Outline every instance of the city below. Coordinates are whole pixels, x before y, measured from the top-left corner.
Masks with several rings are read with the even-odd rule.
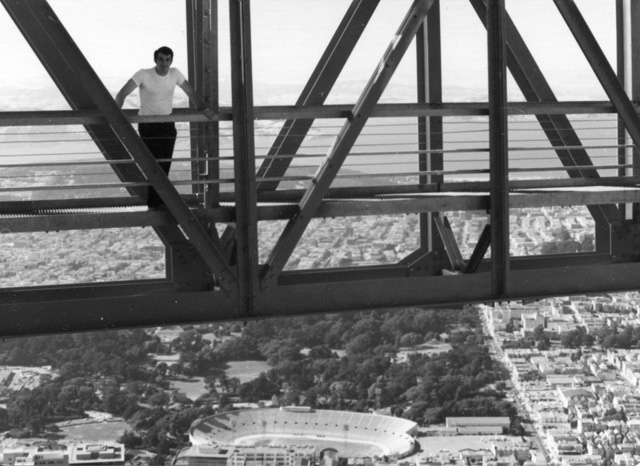
[[[162,431],[176,445],[187,445],[162,456],[134,446],[142,432],[135,430],[128,416],[107,415],[103,418],[61,420],[48,426],[54,430],[79,424],[86,432],[96,425],[120,425],[120,433],[92,439],[19,435],[8,433],[3,443],[3,464],[55,465],[92,464],[175,464],[180,466],[301,465],[346,461],[350,464],[396,463],[401,464],[514,465],[631,465],[640,462],[640,398],[637,394],[640,370],[640,333],[636,336],[638,296],[634,294],[606,297],[582,297],[560,298],[527,305],[516,304],[469,307],[481,319],[485,342],[495,363],[507,369],[509,375],[495,392],[514,406],[514,415],[461,416],[439,416],[415,415],[416,423],[399,426],[392,420],[403,414],[397,407],[403,403],[406,414],[417,406],[408,396],[366,409],[378,418],[344,417],[356,404],[337,411],[335,401],[316,399],[321,408],[275,415],[288,405],[275,396],[250,404],[235,396],[240,385],[220,390],[221,379],[208,382],[214,392],[226,394],[232,402],[223,409],[218,396],[196,405],[202,415],[175,434]],[[150,229],[133,230],[95,230],[78,232],[2,234],[5,252],[0,282],[3,287],[161,278],[164,265],[163,247]],[[393,263],[418,247],[418,215],[314,220],[286,268],[300,269]],[[587,212],[577,207],[513,210],[511,217],[512,255],[532,255],[593,250],[593,223]],[[457,352],[456,343],[448,344],[448,335],[462,325],[457,322],[443,331],[426,327],[399,338],[402,350],[387,358],[395,365],[412,365],[412,354],[428,359],[433,353],[423,351],[425,346],[444,352]],[[187,359],[181,338],[193,330],[182,329],[163,343],[162,357],[155,362],[154,375],[164,360],[177,362],[156,377],[185,374],[185,368],[197,366],[203,349]],[[464,257],[470,254],[488,217],[477,213],[455,212],[447,214]],[[55,369],[43,375],[30,368],[5,367],[1,381],[8,390],[31,391],[38,380],[58,377]],[[161,405],[164,413],[180,413],[188,397],[173,385],[166,387],[163,402],[136,401],[136,407]],[[263,437],[278,424],[302,424],[305,415],[304,425],[320,425],[319,419],[327,419],[324,428],[308,432],[306,436],[280,428],[281,437],[245,442],[252,435]],[[260,259],[266,256],[283,222],[261,222]],[[244,338],[240,327],[223,339],[212,337],[211,352]],[[270,414],[240,414],[219,419],[214,416],[239,409],[268,409]],[[343,349],[331,345],[335,359],[355,352],[343,336]],[[238,427],[246,421],[261,432],[243,431]],[[281,374],[279,390],[286,392],[289,384]],[[78,447],[93,451],[87,457],[74,453]],[[375,424],[387,435],[367,431]],[[336,381],[330,385],[332,394],[340,392]],[[293,404],[303,404],[304,397],[293,398]],[[250,378],[264,377],[264,372],[256,371]],[[333,452],[330,440],[342,446]],[[439,310],[434,312],[455,314],[460,311]],[[238,360],[233,357],[215,360],[220,362]],[[419,389],[423,377],[415,373]],[[217,438],[211,424],[220,428]],[[142,430],[148,434],[153,421]],[[383,341],[370,345],[384,347]]]
[[[424,424],[397,417],[389,406],[379,406],[371,414],[280,405],[283,399],[275,396],[257,403],[235,402],[223,409],[219,400],[210,414],[193,422],[187,431],[190,445],[154,464],[153,453],[137,448],[124,448],[125,437],[88,441],[61,437],[15,438],[14,432],[6,432],[2,445],[2,465],[76,465],[175,464],[180,466],[283,465],[333,464],[344,460],[351,464],[436,464],[501,466],[506,465],[634,465],[640,460],[640,338],[637,310],[640,303],[640,293],[603,297],[580,296],[551,299],[529,304],[478,305],[468,310],[479,315],[485,342],[493,359],[507,367],[510,379],[502,382],[507,398],[516,406],[516,416],[447,417],[445,424]],[[6,367],[0,374],[4,386],[11,390],[32,390],[39,382],[56,375],[46,368]],[[75,426],[86,432],[97,426],[126,424],[122,418],[99,412],[87,412],[89,418],[61,421],[48,427],[49,435]],[[179,340],[193,339],[194,331],[176,328],[155,331],[160,340],[175,348]],[[187,408],[187,395],[173,386],[166,400],[168,410],[178,412]],[[404,348],[395,356],[405,364],[425,349],[425,344]],[[452,351],[449,340],[453,335],[438,335],[440,351]],[[179,361],[178,354],[157,355],[158,361]],[[236,332],[222,339],[227,342],[242,340]],[[225,392],[221,385],[229,380],[219,378],[214,382],[218,391]],[[378,451],[377,455],[366,456],[368,451]]]
[[[151,228],[23,233],[5,233],[0,236],[0,244],[5,252],[1,257],[0,286],[9,287],[104,282],[160,278],[164,277],[164,247]],[[287,264],[287,269],[301,269],[376,265],[396,262],[418,248],[419,217],[415,214],[383,216],[351,218],[317,219],[313,221]],[[584,207],[550,207],[538,209],[514,209],[511,215],[511,251],[514,256],[593,251],[594,222]],[[486,215],[470,212],[452,212],[447,214],[463,257],[469,257],[488,219]],[[259,224],[259,261],[265,261],[284,225],[284,221],[270,221]]]

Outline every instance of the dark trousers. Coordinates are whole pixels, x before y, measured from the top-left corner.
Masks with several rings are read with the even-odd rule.
[[[170,167],[176,139],[177,131],[173,122],[164,122],[160,123],[139,123],[138,128],[141,137],[147,147],[158,162],[165,174],[169,174]],[[161,198],[153,187],[148,187],[148,194],[147,203],[149,207],[157,207],[163,205]]]

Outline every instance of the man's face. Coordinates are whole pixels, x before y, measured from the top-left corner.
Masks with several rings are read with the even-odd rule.
[[[165,75],[167,74],[172,63],[173,58],[172,55],[166,55],[162,53],[158,53],[156,60],[156,71],[161,75]]]

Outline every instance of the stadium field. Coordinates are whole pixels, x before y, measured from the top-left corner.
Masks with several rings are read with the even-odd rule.
[[[313,446],[318,453],[327,448],[332,448],[338,451],[342,457],[355,458],[361,457],[406,456],[413,453],[416,445],[414,435],[417,428],[416,423],[406,419],[376,414],[330,410],[315,410],[308,407],[282,407],[270,408],[248,409],[224,412],[195,421],[192,425],[189,434],[192,445],[227,445],[231,444],[249,446]]]
[[[330,448],[336,449],[340,454],[350,457],[372,457],[376,456],[381,457],[389,454],[388,448],[372,442],[367,442],[352,440],[345,438],[336,438],[326,437],[322,438],[314,436],[290,435],[255,435],[237,439],[234,443],[237,445],[258,446],[295,445],[313,445],[317,452]]]

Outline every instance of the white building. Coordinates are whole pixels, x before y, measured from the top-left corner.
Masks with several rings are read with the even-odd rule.
[[[3,466],[69,466],[69,458],[67,452],[63,450],[48,450],[41,447],[23,446],[25,447],[9,448],[2,450],[2,458],[1,462]]]
[[[173,466],[244,466],[248,465],[281,466],[305,466],[312,463],[316,455],[316,448],[310,445],[296,446],[277,446],[273,445],[265,446],[219,445],[195,445],[181,451],[176,457]]]
[[[75,445],[69,447],[69,465],[88,466],[124,466],[125,458],[125,449],[123,445],[115,443],[108,443],[83,444]]]

